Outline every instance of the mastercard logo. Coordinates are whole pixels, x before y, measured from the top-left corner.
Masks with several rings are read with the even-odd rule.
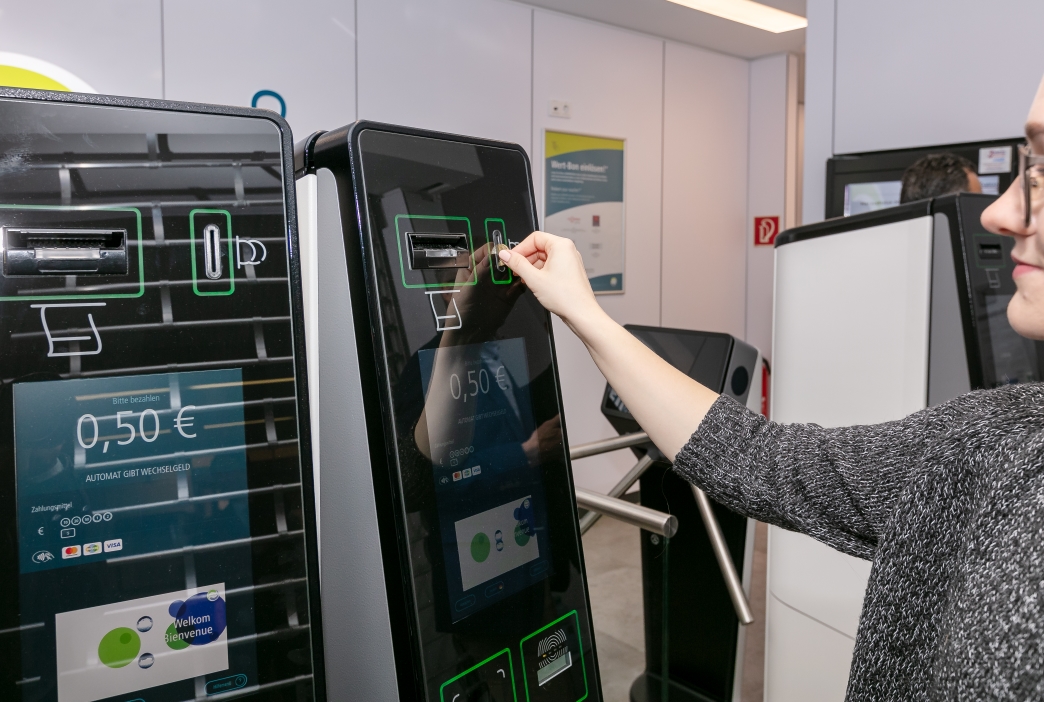
[[[25,55],[8,52],[0,52],[0,85],[9,87],[48,90],[66,92],[97,93],[92,87],[74,74],[54,64]]]

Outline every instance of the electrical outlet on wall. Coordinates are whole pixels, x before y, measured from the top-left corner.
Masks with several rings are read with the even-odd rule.
[[[570,111],[570,105],[568,102],[556,100],[549,100],[548,111],[549,116],[563,118],[568,118],[571,116]]]

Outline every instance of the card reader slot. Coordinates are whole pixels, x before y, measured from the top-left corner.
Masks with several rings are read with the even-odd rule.
[[[1001,263],[1003,260],[1003,249],[1001,243],[978,243],[977,249],[979,260],[984,263]]]
[[[128,271],[127,244],[127,229],[49,228],[6,227],[2,228],[4,252],[4,276],[95,274],[126,275]]]
[[[467,234],[410,232],[406,232],[408,247],[408,256],[411,270],[466,268],[471,267],[471,253]]]

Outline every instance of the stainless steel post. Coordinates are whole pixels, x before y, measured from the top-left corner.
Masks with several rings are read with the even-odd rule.
[[[677,532],[678,521],[675,516],[612,497],[577,488],[575,492],[577,505],[585,509],[598,512],[670,539]]]
[[[630,434],[626,434],[611,438],[570,447],[570,458],[574,460],[643,444],[650,443],[648,435],[645,431]]]
[[[716,558],[737,616],[741,624],[746,625],[753,623],[754,618],[740,579],[730,555],[719,524],[713,512],[709,498],[703,490],[691,485],[692,491],[699,509]]]

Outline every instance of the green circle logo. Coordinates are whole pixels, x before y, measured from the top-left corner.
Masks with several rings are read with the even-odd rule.
[[[122,668],[137,658],[141,644],[139,635],[131,628],[121,627],[112,630],[103,637],[98,646],[98,655],[101,662],[109,668]]]
[[[173,650],[181,650],[187,648],[191,644],[180,636],[173,622],[166,631],[164,639],[169,648]]]
[[[524,524],[520,522],[516,524],[514,531],[514,539],[518,546],[522,547],[526,545],[530,539],[530,535],[528,527],[528,522]]]
[[[490,540],[486,534],[479,532],[473,538],[471,545],[471,554],[474,560],[480,563],[484,561],[488,558],[490,551]]]

